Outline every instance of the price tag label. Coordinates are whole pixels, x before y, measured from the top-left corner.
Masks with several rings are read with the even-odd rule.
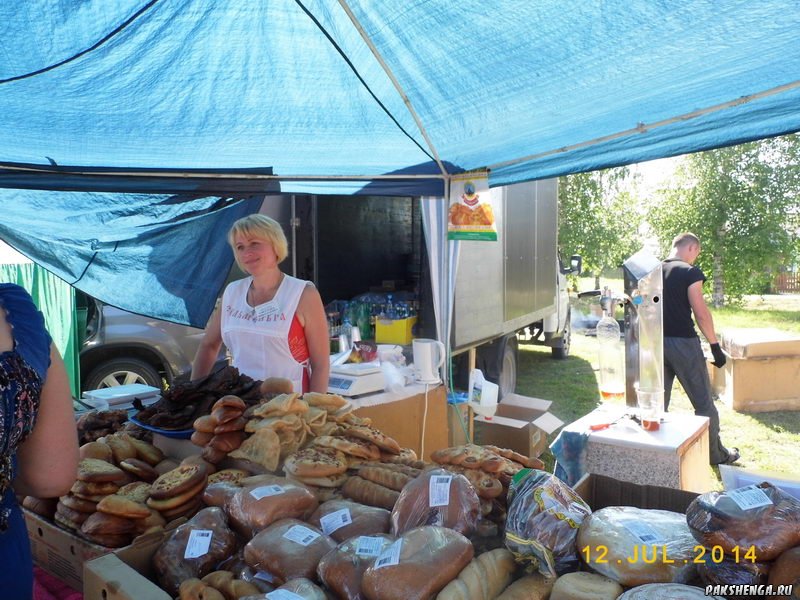
[[[353,523],[349,509],[344,508],[325,515],[320,519],[321,527],[324,534],[329,535],[342,527]]]
[[[307,546],[319,537],[320,537],[320,534],[302,525],[294,525],[282,535],[283,537],[299,544],[303,546]]]
[[[287,590],[278,589],[268,593],[264,596],[270,600],[304,600],[303,597]]]
[[[429,506],[432,507],[445,506],[449,505],[450,499],[450,485],[452,481],[452,475],[448,475],[446,476],[432,476],[429,481]]]
[[[360,536],[357,544],[356,553],[359,556],[374,557],[379,557],[384,542],[384,538],[367,536]]]
[[[184,555],[185,559],[197,558],[206,555],[208,552],[212,538],[213,532],[210,530],[191,530]]]
[[[257,318],[262,319],[275,315],[279,314],[281,311],[280,306],[274,301],[269,301],[255,307],[255,311]]]
[[[250,491],[250,495],[257,500],[261,500],[262,498],[276,495],[283,494],[285,491],[283,487],[278,485],[270,485],[266,486],[260,486]]]
[[[623,521],[622,523],[625,528],[642,542],[646,544],[654,544],[664,542],[663,538],[647,523],[634,521]]]
[[[390,546],[384,550],[376,560],[374,564],[374,568],[377,569],[398,564],[402,547],[402,539],[399,539]]]
[[[729,496],[742,510],[749,510],[772,505],[773,503],[765,492],[755,484],[727,492]]]

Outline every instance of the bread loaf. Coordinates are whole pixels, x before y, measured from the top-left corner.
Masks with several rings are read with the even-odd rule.
[[[551,591],[550,600],[616,600],[624,590],[617,582],[597,574],[585,572],[574,572],[560,576],[555,582]]]
[[[586,517],[580,527],[577,537],[577,550],[584,562],[594,571],[628,587],[650,583],[689,583],[697,571],[694,563],[696,542],[686,523],[686,517],[680,513],[623,506],[602,508]]]
[[[523,577],[510,585],[498,596],[496,600],[548,600],[554,583],[554,579],[546,578],[539,573]]]
[[[367,568],[371,566],[379,555],[394,542],[394,538],[385,534],[373,536],[357,536],[340,543],[336,548],[325,555],[320,562],[317,569],[319,579],[324,585],[335,593],[338,598],[345,600],[363,600],[360,590],[363,575]]]
[[[262,475],[255,482],[244,486],[232,495],[225,506],[234,528],[249,538],[278,520],[288,518],[307,519],[316,509],[319,503],[313,493],[306,488],[281,477]]]
[[[513,556],[508,550],[503,548],[487,552],[473,559],[459,574],[457,578],[449,583],[437,596],[437,600],[493,600],[508,586],[516,566]]]
[[[328,600],[328,597],[323,590],[312,581],[305,578],[296,578],[275,589],[288,592],[292,594],[297,598],[304,600]],[[260,596],[255,600],[261,600]]]
[[[667,583],[661,583],[657,584],[648,584],[630,589],[619,596],[617,600],[674,600],[678,599],[683,600],[725,600],[725,598],[718,596],[706,596],[704,590],[701,588],[683,584]]]
[[[236,536],[228,527],[227,520],[223,511],[215,507],[203,509],[186,523],[176,528],[156,551],[153,562],[160,585],[172,596],[177,595],[181,582],[192,577],[200,578],[214,570],[217,564],[234,553],[236,546]],[[191,532],[196,531],[212,531],[207,551],[203,552],[187,552],[189,540],[197,538]]]
[[[709,492],[693,500],[686,512],[687,522],[695,538],[707,547],[720,546],[728,555],[733,554],[733,547],[746,548],[754,546],[757,561],[771,561],[790,548],[800,544],[800,500],[766,482],[757,485],[724,492]]]
[[[379,507],[389,510],[393,508],[399,496],[398,492],[364,479],[358,476],[353,476],[348,479],[342,488],[342,494],[346,497],[360,503],[372,506]]]
[[[800,598],[800,546],[798,546],[786,551],[773,563],[769,573],[768,583],[772,585],[794,585],[793,594],[790,598]]]
[[[323,556],[336,547],[335,542],[316,528],[296,519],[284,519],[274,523],[259,533],[244,547],[244,559],[251,568],[266,571],[273,575],[278,581],[283,582],[302,577],[313,580],[317,579],[317,567]]]
[[[392,534],[398,535],[416,527],[424,525],[432,525],[450,528],[467,536],[475,530],[480,510],[480,501],[473,487],[464,476],[451,473],[443,469],[433,469],[423,473],[404,487],[392,511]]]
[[[336,499],[325,502],[313,513],[308,522],[332,537],[337,542],[342,542],[348,539],[359,536],[370,536],[388,533],[390,526],[390,512],[385,509],[365,505],[348,500]]]
[[[362,579],[362,592],[368,600],[426,600],[433,597],[458,575],[473,557],[473,546],[463,535],[449,528],[424,526],[408,531],[401,536],[366,570]]]

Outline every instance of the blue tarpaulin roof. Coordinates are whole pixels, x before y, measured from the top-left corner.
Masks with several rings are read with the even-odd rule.
[[[441,193],[448,174],[489,167],[491,186],[659,158],[800,130],[800,8],[796,0],[666,2],[655,0],[560,2],[554,0],[522,1],[259,0],[245,3],[198,0],[31,0],[0,5],[0,189],[2,237],[57,273],[95,278],[97,289],[86,290],[121,306],[144,312],[141,300],[123,299],[104,282],[116,270],[132,268],[135,244],[163,242],[145,232],[188,221],[218,233],[241,208],[233,200],[264,192],[416,195]],[[185,219],[153,211],[86,217],[80,233],[63,230],[73,207],[168,205],[181,214],[183,202],[210,206],[202,219],[188,206]],[[102,229],[107,243],[120,242],[105,266],[88,265],[90,229]],[[155,315],[195,321],[205,308],[175,312],[174,306]],[[162,289],[191,304],[188,280]],[[227,253],[222,235],[206,248],[210,254]],[[63,251],[47,253],[49,241],[68,239]],[[171,249],[179,257],[191,248]]]

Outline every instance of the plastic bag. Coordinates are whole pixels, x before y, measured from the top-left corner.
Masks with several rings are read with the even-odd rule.
[[[472,533],[476,528],[480,512],[480,501],[473,487],[466,477],[441,469],[433,469],[423,473],[405,485],[392,511],[391,518],[391,530],[394,535],[399,535],[413,528],[425,525],[430,525],[449,528],[465,535]]]
[[[686,523],[685,514],[670,511],[621,506],[612,506],[597,511],[586,517],[580,527],[577,538],[577,548],[579,556],[592,570],[627,587],[653,583],[688,583],[695,577],[696,567],[694,563],[696,543]]]
[[[177,528],[168,536],[155,553],[153,561],[160,585],[173,596],[177,596],[180,583],[189,578],[201,578],[215,569],[218,564],[236,552],[237,546],[236,536],[228,527],[226,516],[220,508],[213,507],[203,509],[187,522]]]
[[[405,380],[399,369],[392,362],[382,362],[380,367],[383,374],[385,383],[384,387],[385,391],[389,392],[400,393],[405,386]]]
[[[705,562],[698,565],[698,573],[703,585],[759,585],[766,584],[769,570],[769,565],[765,563],[749,562],[737,561],[733,558],[727,556],[719,563],[709,560],[707,555]]]
[[[386,549],[364,573],[361,589],[365,597],[383,600],[428,600],[435,597],[449,582],[456,578],[461,571],[474,557],[474,548],[467,538],[451,529],[425,526],[407,531]]]
[[[225,508],[235,529],[248,538],[252,537],[257,533],[280,519],[291,518],[305,519],[313,513],[319,505],[315,495],[306,487],[292,482],[286,478],[269,475],[261,475],[250,479],[251,483],[243,487],[232,495],[226,503]]]
[[[244,548],[244,559],[251,568],[265,571],[274,576],[278,582],[284,583],[296,578],[304,577],[312,580],[316,579],[317,566],[324,555],[336,547],[336,543],[318,529],[307,523],[294,519],[284,519],[273,524],[257,534]]]
[[[580,564],[576,548],[576,540],[578,529],[583,521],[591,512],[590,507],[568,486],[556,477],[545,472],[533,469],[523,469],[516,474],[509,488],[505,540],[505,545],[515,556],[516,560],[538,570],[543,575],[550,577],[577,570]]]
[[[742,556],[753,546],[756,561],[764,562],[773,560],[786,550],[800,543],[800,500],[766,482],[724,492],[710,492],[697,497],[686,510],[687,522],[695,538],[708,548],[721,547],[725,554],[732,555],[738,551]]]
[[[386,534],[368,536],[355,536],[343,542],[323,557],[318,566],[317,573],[321,582],[343,600],[363,600],[365,596],[361,594],[361,582],[364,573],[375,561],[396,539]]]

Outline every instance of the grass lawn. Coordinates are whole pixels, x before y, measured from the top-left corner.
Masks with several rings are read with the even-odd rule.
[[[573,334],[571,356],[564,360],[552,360],[549,348],[520,345],[517,388],[518,393],[554,401],[551,412],[567,424],[593,410],[600,402],[597,383],[597,343],[596,338],[580,334]],[[752,470],[773,472],[778,474],[800,476],[800,411],[786,411],[747,414],[733,411],[721,402],[716,402],[721,420],[721,435],[724,445],[740,448],[742,456],[739,466]],[[726,308],[714,311],[715,324],[718,332],[728,328],[773,327],[800,333],[800,296],[760,297],[749,297],[744,308]],[[677,381],[673,390],[670,412],[694,410]],[[722,489],[718,469],[709,467],[712,471],[717,488]],[[548,450],[543,458],[551,471],[554,459]]]

